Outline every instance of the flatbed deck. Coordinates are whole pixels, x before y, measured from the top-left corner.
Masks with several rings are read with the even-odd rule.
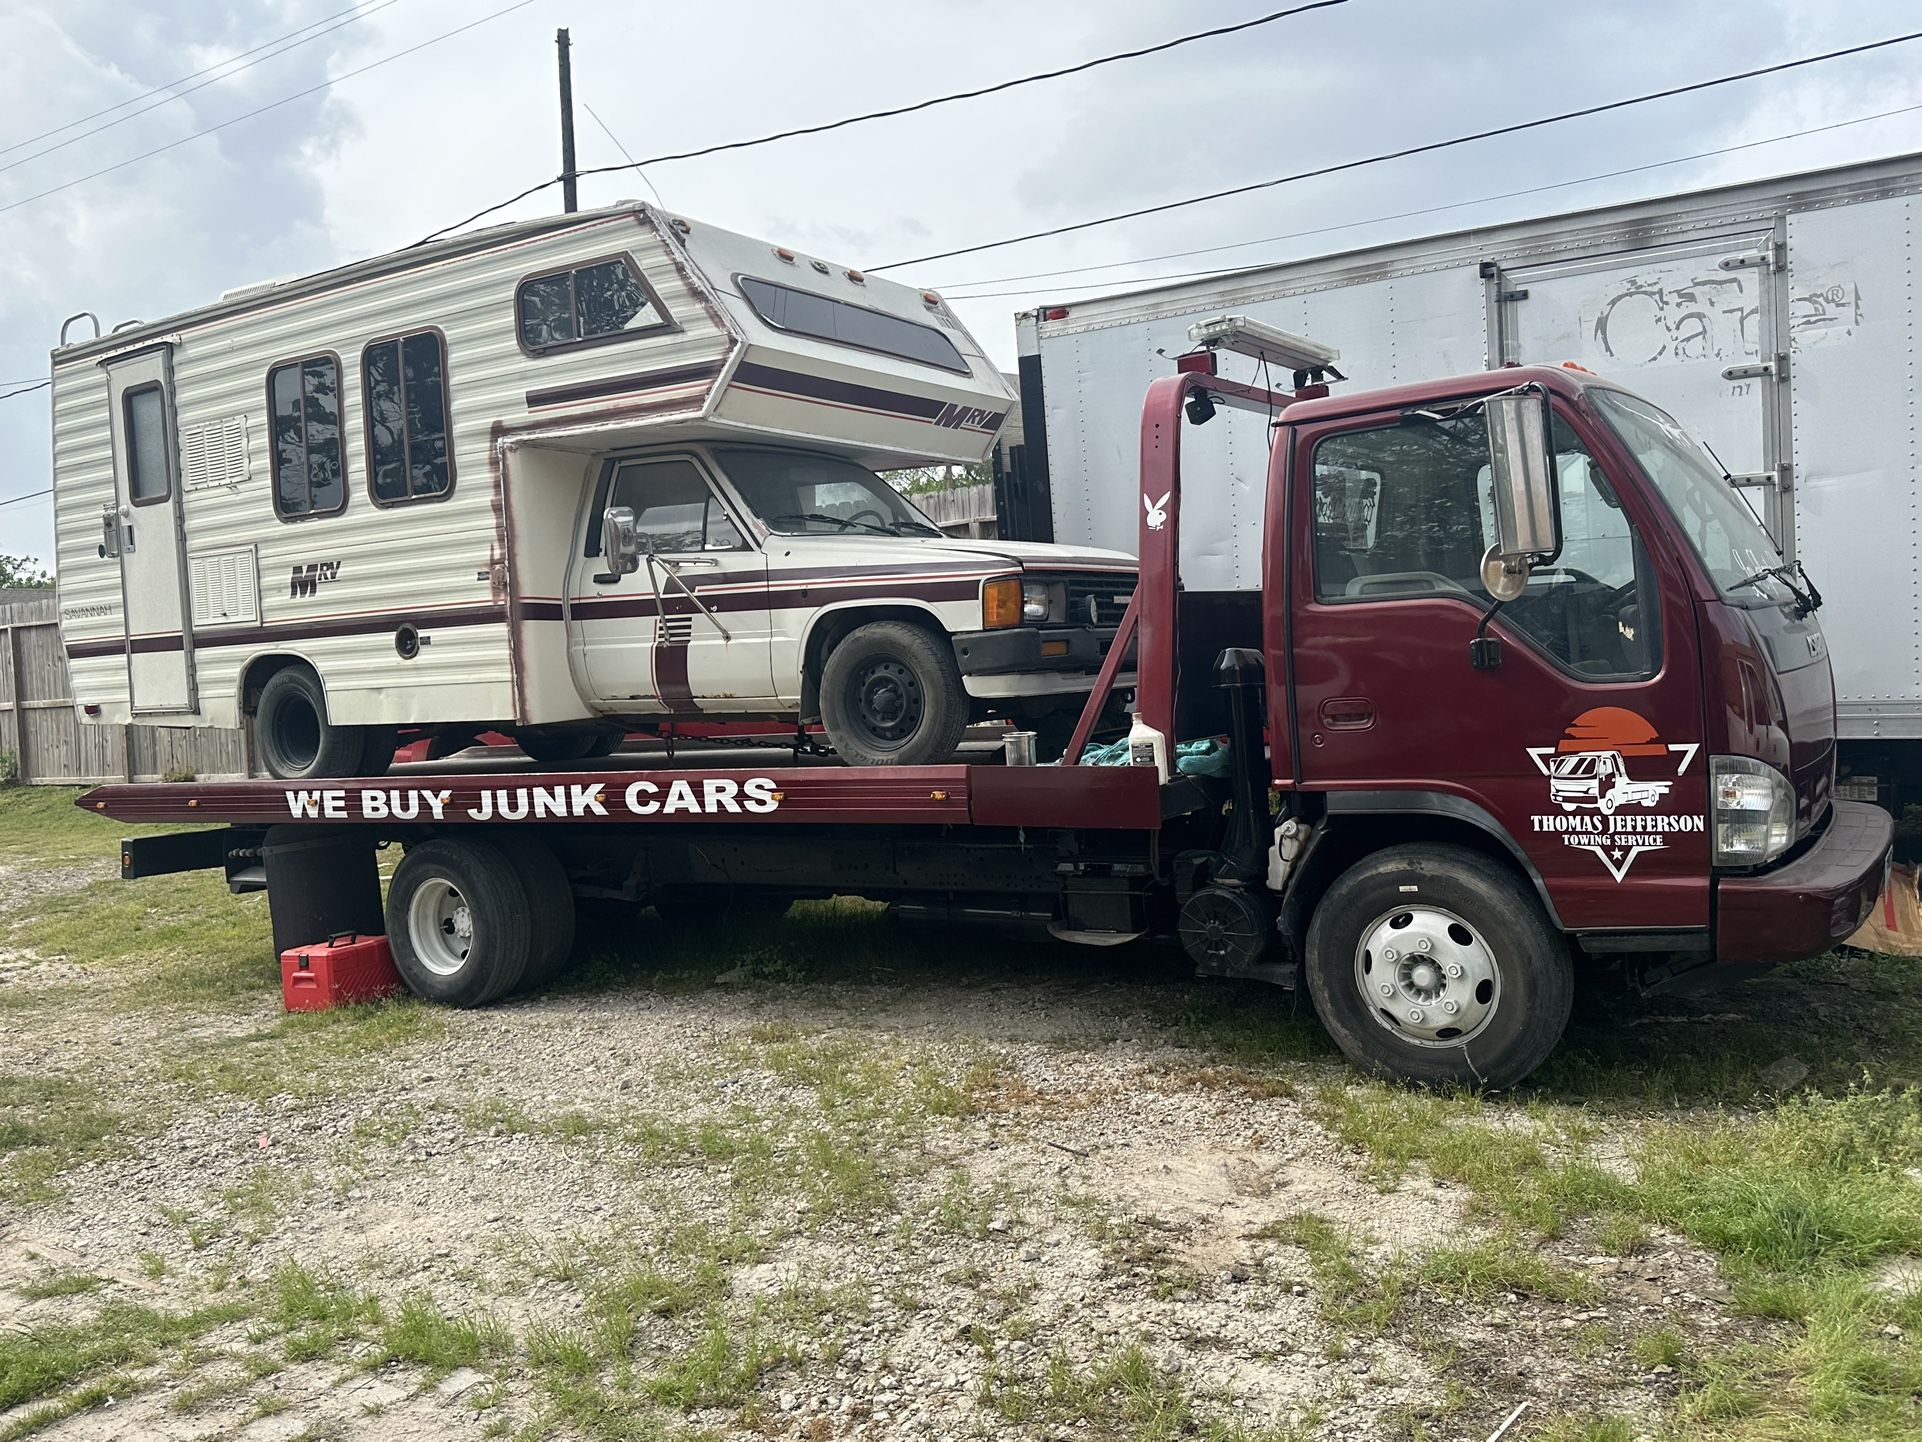
[[[82,809],[129,823],[352,824],[392,828],[552,822],[632,825],[786,823],[1154,830],[1163,821],[1160,788],[1152,767],[1010,767],[989,763],[894,768],[798,763],[789,749],[742,749],[689,754],[637,753],[569,766],[541,766],[514,758],[477,766],[467,758],[396,766],[380,777],[328,779],[311,785],[270,780],[104,785],[85,792],[75,803]]]

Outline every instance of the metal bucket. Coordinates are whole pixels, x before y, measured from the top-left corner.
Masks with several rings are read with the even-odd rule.
[[[1035,747],[1036,733],[1032,731],[1012,730],[1005,733],[1004,738],[1005,766],[1033,766],[1035,762]]]

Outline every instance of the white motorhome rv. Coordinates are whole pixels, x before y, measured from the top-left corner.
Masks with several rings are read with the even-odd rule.
[[[1914,241],[1922,222],[1922,153],[1401,242],[1124,293],[1050,303],[1018,317],[1025,444],[1000,487],[1002,535],[1126,548],[1134,532],[1125,506],[1138,484],[1131,397],[1189,343],[1190,325],[1225,312],[1341,341],[1343,369],[1367,386],[1519,363],[1576,363],[1634,389],[1705,440],[1767,524],[1783,555],[1757,555],[1755,569],[1799,560],[1819,584],[1837,692],[1842,794],[1895,806],[1922,788],[1922,576],[1916,549],[1922,530],[1922,394],[1915,379],[1922,315]],[[1193,476],[1183,518],[1183,576],[1206,603],[1232,604],[1260,583],[1259,535],[1267,446],[1261,418],[1229,413],[1183,440]],[[1595,567],[1624,532],[1574,477],[1565,496],[1565,544]],[[1771,604],[1752,586],[1740,593],[1747,604]]]
[[[665,718],[824,720],[829,739],[850,762],[908,764],[946,759],[970,719],[1001,713],[1060,731],[1090,686],[1134,585],[1133,560],[1118,552],[949,540],[874,473],[878,469],[983,458],[1011,404],[1006,383],[939,296],[631,203],[502,226],[301,278],[232,292],[204,309],[61,346],[52,356],[53,457],[61,622],[79,712],[101,723],[248,726],[255,767],[285,778],[385,769],[398,728],[510,731],[539,760],[604,755],[630,727]]]

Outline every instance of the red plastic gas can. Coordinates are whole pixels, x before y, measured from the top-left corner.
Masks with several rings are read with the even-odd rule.
[[[345,933],[327,941],[289,949],[281,955],[283,1001],[286,1011],[324,1010],[340,1005],[394,995],[404,989],[385,937]]]

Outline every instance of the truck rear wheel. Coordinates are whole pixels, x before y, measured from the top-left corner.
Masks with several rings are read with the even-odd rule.
[[[519,987],[525,992],[545,989],[563,972],[573,953],[576,931],[576,907],[572,886],[564,867],[549,846],[535,836],[508,833],[495,841],[517,870],[527,891],[533,937],[529,959]]]
[[[261,690],[251,722],[256,755],[270,776],[279,779],[306,779],[360,774],[368,750],[362,728],[339,725],[328,720],[325,694],[317,675],[304,664],[291,664],[273,674]],[[392,746],[378,764],[384,772],[392,754]]]
[[[855,628],[830,653],[820,675],[822,717],[830,741],[843,759],[854,765],[926,765],[948,761],[956,751],[969,720],[969,705],[950,643],[921,627],[903,621],[873,621]]]
[[[394,872],[385,907],[390,949],[403,979],[413,993],[425,999],[465,1008],[485,1005],[517,987],[537,955],[531,888],[503,849],[485,840],[446,837],[409,848]]]
[[[1358,862],[1334,882],[1317,907],[1308,933],[1306,971],[1316,1007],[1330,1033],[1349,1059],[1364,1071],[1424,1084],[1505,1087],[1518,1083],[1545,1060],[1561,1037],[1572,1007],[1573,975],[1566,943],[1549,922],[1536,896],[1510,870],[1471,850],[1443,845],[1408,845],[1385,849]]]
[[[544,764],[584,760],[611,754],[623,740],[622,733],[611,729],[589,726],[525,727],[515,733],[516,744],[531,759]]]

